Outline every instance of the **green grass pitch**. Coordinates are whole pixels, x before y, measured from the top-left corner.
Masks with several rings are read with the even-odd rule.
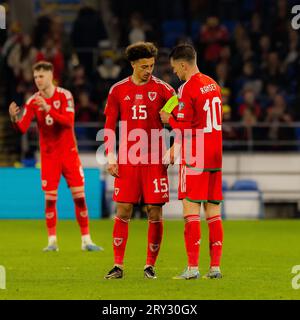
[[[213,300],[218,299],[300,299],[300,290],[293,289],[291,283],[294,276],[291,272],[293,265],[300,265],[300,220],[224,221],[225,238],[222,265],[224,278],[220,280],[206,280],[202,279],[189,281],[172,280],[172,276],[176,275],[182,271],[186,264],[183,237],[183,221],[165,221],[163,242],[156,268],[158,279],[148,280],[143,278],[143,267],[145,263],[147,231],[147,220],[132,220],[130,224],[129,237],[125,259],[125,279],[105,281],[103,277],[112,266],[113,256],[111,244],[112,220],[91,221],[91,231],[94,241],[105,248],[105,252],[82,252],[80,248],[80,239],[79,230],[75,221],[59,221],[58,232],[59,252],[45,253],[41,251],[47,242],[45,222],[32,220],[22,221],[10,220],[0,220],[0,264],[6,268],[6,290],[0,290],[0,299],[118,299],[140,300],[163,299]],[[202,221],[202,240],[200,256],[200,271],[202,275],[208,270],[208,232],[206,222]]]

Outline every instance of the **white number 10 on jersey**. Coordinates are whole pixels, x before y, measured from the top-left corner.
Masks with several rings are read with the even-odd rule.
[[[209,99],[206,100],[203,110],[207,112],[207,115],[206,126],[204,129],[204,133],[210,133],[214,129],[218,131],[222,131],[222,127],[221,124],[218,124],[217,116],[217,112],[219,115],[219,119],[222,119],[221,101],[219,97],[214,97],[211,102],[211,105]]]

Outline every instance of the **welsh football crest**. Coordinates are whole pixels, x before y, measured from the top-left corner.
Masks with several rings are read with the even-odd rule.
[[[151,101],[154,101],[155,100],[157,96],[157,92],[148,92],[148,96]]]
[[[150,246],[150,250],[153,252],[156,252],[159,248],[159,244],[156,244],[150,243],[149,248]]]
[[[58,99],[58,101],[54,101],[53,104],[56,109],[59,109],[61,105],[61,103]]]
[[[114,245],[116,246],[120,246],[122,243],[123,242],[123,238],[114,238]]]

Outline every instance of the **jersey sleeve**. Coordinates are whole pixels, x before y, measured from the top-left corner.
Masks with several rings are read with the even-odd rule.
[[[32,97],[31,99],[28,100],[23,109],[22,115],[20,118],[20,119],[13,123],[14,128],[18,130],[23,134],[27,131],[35,115],[33,101],[34,101]]]
[[[106,154],[113,153],[115,147],[115,143],[114,139],[109,139],[108,137],[109,135],[108,130],[111,130],[115,132],[117,123],[119,116],[119,101],[116,94],[115,90],[111,90],[108,96],[108,97],[104,112],[106,119],[104,127],[104,136],[105,150]]]
[[[63,89],[61,93],[61,112],[52,107],[48,113],[56,122],[65,127],[73,127],[74,125],[74,100],[72,94],[67,90]]]

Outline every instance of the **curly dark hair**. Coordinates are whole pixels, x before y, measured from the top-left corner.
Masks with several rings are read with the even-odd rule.
[[[138,42],[128,46],[125,51],[126,58],[131,62],[141,59],[148,58],[152,58],[152,57],[156,58],[158,53],[158,49],[157,48],[153,43],[149,42]]]

